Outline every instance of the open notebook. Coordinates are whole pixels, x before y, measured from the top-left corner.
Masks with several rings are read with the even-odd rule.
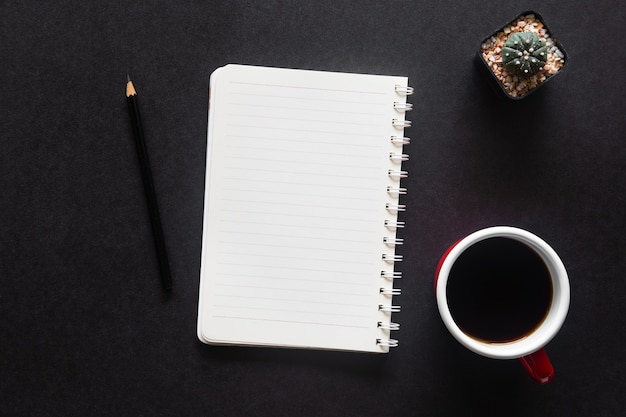
[[[401,163],[409,157],[401,149],[408,141],[403,132],[410,124],[404,113],[411,108],[405,97],[412,92],[405,77],[356,74],[234,65],[218,68],[211,76],[209,107],[204,215],[197,333],[204,343],[385,352],[399,343],[390,334],[400,326],[391,321],[391,314],[400,311],[391,299],[401,292],[392,284],[402,274],[394,269],[394,263],[401,260],[394,248],[403,242],[396,237],[396,229],[404,225],[398,221],[398,211],[404,211],[398,197],[407,191],[399,185],[407,173],[401,170]]]

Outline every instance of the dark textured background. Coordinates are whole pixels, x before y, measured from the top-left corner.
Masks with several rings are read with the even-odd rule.
[[[625,119],[626,7],[624,1],[387,1],[199,1],[89,2],[61,0],[47,3],[30,1],[0,2],[0,416],[461,416],[616,416],[625,413],[626,378],[624,293],[626,289],[626,124]],[[195,336],[201,240],[208,76],[225,63],[235,63],[408,76],[414,88],[411,136],[405,239],[402,285],[400,347],[385,355],[204,346]],[[456,343],[441,324],[434,301],[431,279],[439,256],[453,241],[479,228],[500,224],[524,227],[545,239],[559,252],[569,272],[572,289],[571,312],[560,334],[547,346],[558,374],[549,386],[534,385],[516,361],[495,361],[476,356]],[[528,8],[540,12],[571,57],[565,72],[522,102],[505,102],[494,95],[472,61],[482,38]],[[169,298],[161,290],[154,248],[124,94],[127,71],[132,76],[140,96],[147,139],[176,287]]]

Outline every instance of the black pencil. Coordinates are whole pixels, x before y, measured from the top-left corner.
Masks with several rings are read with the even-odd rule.
[[[165,242],[156,196],[147,150],[141,118],[138,106],[137,94],[133,84],[127,75],[126,96],[135,140],[138,154],[147,201],[157,254],[162,283],[164,289],[169,291],[172,287],[172,280],[168,256],[166,249]]]

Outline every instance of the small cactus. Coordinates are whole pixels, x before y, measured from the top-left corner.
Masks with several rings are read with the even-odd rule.
[[[506,68],[512,72],[521,75],[532,75],[543,69],[547,59],[547,52],[546,39],[539,37],[535,32],[516,32],[511,35],[505,43],[502,49],[502,60]]]

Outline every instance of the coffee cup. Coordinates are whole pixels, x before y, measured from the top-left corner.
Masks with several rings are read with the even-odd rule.
[[[454,338],[469,350],[486,357],[497,359],[519,359],[527,373],[536,381],[542,384],[550,382],[554,375],[554,369],[544,349],[545,345],[557,334],[563,323],[569,309],[570,291],[568,276],[562,261],[552,247],[539,237],[523,229],[506,226],[497,226],[476,231],[453,244],[441,257],[435,273],[435,292],[438,308],[443,322]]]

